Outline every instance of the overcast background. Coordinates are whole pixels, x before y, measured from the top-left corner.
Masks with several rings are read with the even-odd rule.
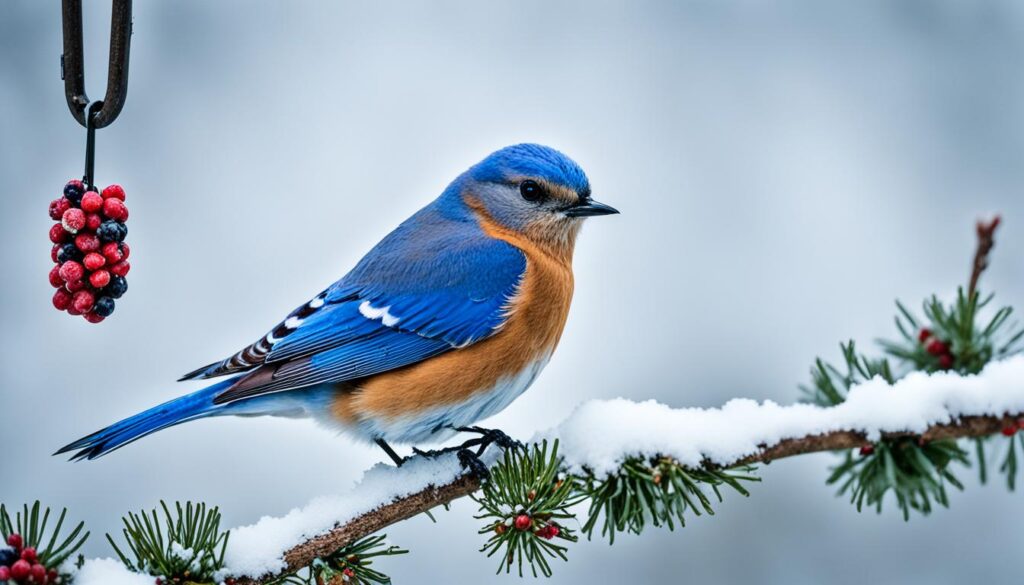
[[[81,168],[86,134],[67,111],[58,66],[61,43],[59,2],[7,0],[0,3],[0,180],[3,184],[0,385],[0,500],[10,504],[37,499],[68,508],[94,532],[85,553],[110,555],[102,533],[117,530],[120,514],[168,499],[199,499],[222,506],[229,527],[284,512],[318,495],[346,489],[383,454],[301,421],[207,420],[160,433],[99,461],[74,465],[48,455],[71,439],[199,386],[173,382],[180,374],[233,352],[350,268],[381,236],[439,193],[450,179],[495,148],[526,140],[564,149],[588,171],[596,198],[620,208],[622,215],[589,221],[577,248],[575,301],[560,350],[532,389],[489,423],[522,438],[556,423],[587,398],[654,398],[676,406],[714,406],[736,396],[792,402],[816,354],[836,358],[838,341],[891,335],[894,297],[916,304],[932,291],[948,295],[967,277],[975,217],[998,210],[1006,216],[985,285],[1007,303],[1024,306],[1024,75],[1024,8],[1016,2],[467,2],[136,2],[128,104],[115,124],[98,132],[97,182],[124,184],[131,213],[131,287],[112,318],[97,327],[51,309],[46,205]],[[905,524],[896,512],[859,514],[823,484],[832,456],[821,455],[774,463],[748,500],[730,494],[714,518],[694,520],[684,530],[572,545],[570,563],[556,563],[554,582],[962,583],[1011,581],[1020,575],[1024,498],[998,484],[982,488],[964,471],[969,490],[952,496],[952,508]],[[397,582],[513,582],[482,555],[471,503],[463,500],[434,524],[421,516],[386,531],[413,553],[381,563]],[[99,99],[106,80],[109,2],[86,2],[85,35],[88,91]]]

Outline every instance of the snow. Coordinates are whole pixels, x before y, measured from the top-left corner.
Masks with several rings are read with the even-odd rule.
[[[685,465],[697,466],[705,460],[726,465],[785,439],[843,430],[864,431],[872,441],[884,432],[922,432],[934,424],[953,422],[958,416],[1024,414],[1024,355],[990,363],[978,376],[962,376],[950,373],[912,373],[891,386],[879,377],[851,388],[847,401],[833,409],[804,404],[781,406],[769,400],[761,403],[748,399],[733,399],[720,408],[672,408],[654,401],[639,402],[622,399],[586,402],[558,427],[537,435],[534,440],[558,438],[568,469],[578,472],[585,467],[600,476],[614,473],[626,457],[657,454],[673,457]],[[454,481],[464,472],[453,454],[433,459],[414,457],[400,468],[381,463],[368,470],[354,488],[345,494],[320,497],[282,517],[264,517],[253,525],[232,529],[220,578],[230,575],[256,577],[281,571],[285,567],[284,554],[290,548],[403,497]],[[152,578],[128,573],[116,560],[89,560],[77,576],[75,585],[150,585]],[[485,463],[493,463],[498,454],[494,448],[485,455]]]
[[[107,558],[101,559],[91,559],[86,561],[82,568],[77,571],[74,578],[74,585],[153,585],[155,579],[151,576],[131,572],[118,560]]]
[[[761,403],[748,399],[733,399],[720,408],[672,408],[654,401],[638,403],[623,399],[586,402],[557,427],[537,436],[534,440],[559,438],[562,454],[569,469],[578,472],[587,467],[600,477],[613,473],[625,459],[634,456],[658,454],[675,458],[684,465],[697,466],[705,459],[724,466],[759,451],[761,445],[771,446],[784,439],[844,430],[864,431],[869,440],[877,439],[881,433],[906,431],[920,433],[935,424],[953,422],[958,416],[1024,414],[1024,356],[1016,356],[990,364],[979,375],[965,376],[942,372],[931,374],[913,372],[891,386],[879,377],[852,387],[846,402],[832,409],[805,404],[781,406],[771,401]]]

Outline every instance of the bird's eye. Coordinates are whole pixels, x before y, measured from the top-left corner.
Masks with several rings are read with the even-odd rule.
[[[532,202],[536,202],[545,198],[546,194],[542,186],[533,180],[525,180],[520,185],[520,192],[522,197],[526,200]]]

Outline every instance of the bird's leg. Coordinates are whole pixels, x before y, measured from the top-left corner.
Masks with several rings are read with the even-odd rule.
[[[490,476],[486,466],[479,458],[490,444],[496,444],[504,449],[517,449],[523,447],[522,443],[513,439],[502,431],[495,429],[486,429],[479,427],[447,427],[449,428],[458,432],[474,433],[481,436],[470,439],[459,445],[440,449],[426,451],[416,448],[412,449],[416,455],[431,458],[435,458],[445,454],[455,452],[461,464],[474,476],[484,480]]]
[[[475,433],[481,435],[477,438],[464,442],[462,447],[467,448],[473,446],[478,446],[477,455],[482,455],[486,448],[492,444],[496,444],[503,449],[520,449],[525,447],[522,443],[513,439],[501,430],[495,429],[487,429],[480,427],[473,426],[471,427],[457,427],[453,429],[458,432]]]
[[[401,467],[405,460],[399,456],[387,442],[380,438],[375,439],[375,443],[384,450],[387,455],[393,460],[397,467]]]

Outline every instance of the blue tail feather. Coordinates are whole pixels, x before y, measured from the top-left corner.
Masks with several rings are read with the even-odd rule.
[[[184,422],[216,414],[223,406],[214,404],[213,399],[237,380],[229,379],[203,389],[167,402],[120,421],[70,444],[57,451],[55,455],[77,450],[71,460],[95,459],[152,433]]]

